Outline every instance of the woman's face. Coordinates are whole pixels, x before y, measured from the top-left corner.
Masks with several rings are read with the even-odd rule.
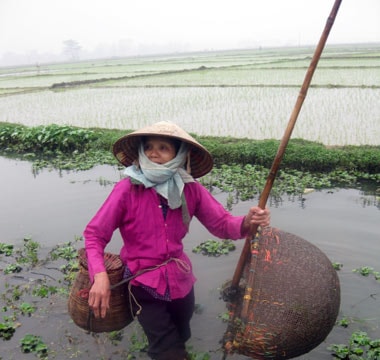
[[[174,143],[167,138],[163,137],[147,137],[144,143],[144,152],[148,159],[153,162],[159,164],[164,164],[176,157],[176,149]]]

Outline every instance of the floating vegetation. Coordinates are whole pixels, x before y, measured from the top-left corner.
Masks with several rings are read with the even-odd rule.
[[[0,123],[0,154],[17,156],[33,162],[33,168],[36,173],[43,168],[53,168],[63,170],[87,170],[96,165],[106,164],[118,165],[111,151],[112,144],[126,131],[99,129],[85,129],[54,125],[32,127]],[[356,146],[328,148],[321,144],[293,138],[289,143],[275,184],[278,194],[285,193],[302,194],[306,188],[318,189],[336,186],[356,187],[360,184],[372,182],[376,184],[380,181],[380,146]],[[208,137],[198,137],[198,140],[208,148],[213,155],[215,166],[210,176],[203,178],[202,182],[211,186],[216,186],[229,193],[232,189],[237,190],[242,199],[249,199],[262,188],[279,145],[279,141],[273,140],[256,141],[247,139]],[[99,179],[99,183],[106,185],[106,179]]]
[[[201,243],[197,246],[193,248],[192,252],[195,253],[204,255],[209,256],[218,257],[222,255],[228,255],[228,253],[235,250],[236,248],[235,244],[230,240],[226,239],[221,241],[219,240],[212,240],[210,239],[206,241]]]
[[[20,341],[21,351],[24,353],[35,353],[39,359],[47,359],[48,355],[48,348],[46,344],[45,344],[40,336],[33,335],[31,334],[26,334]]]
[[[362,331],[355,331],[351,336],[349,340],[348,345],[344,344],[333,344],[327,348],[332,352],[333,356],[339,359],[343,359],[362,360],[366,359],[371,360],[376,360],[380,359],[380,339],[372,339],[366,332]]]
[[[380,273],[379,271],[375,271],[372,267],[365,266],[360,267],[355,269],[353,269],[353,272],[357,273],[363,276],[367,277],[371,275],[376,279],[374,280],[380,281]]]

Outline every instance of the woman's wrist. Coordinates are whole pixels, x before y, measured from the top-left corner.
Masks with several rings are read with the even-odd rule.
[[[94,276],[94,280],[105,278],[108,278],[108,275],[106,271],[101,272],[97,273]]]

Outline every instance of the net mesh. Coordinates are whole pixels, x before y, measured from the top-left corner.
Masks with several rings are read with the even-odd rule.
[[[232,289],[229,282],[224,285],[223,294],[231,318],[223,339],[225,354],[238,353],[256,359],[288,359],[307,353],[321,343],[327,336],[336,322],[340,304],[340,288],[338,276],[330,261],[322,251],[312,244],[297,236],[269,227],[262,230],[257,239],[252,243],[250,259],[246,261],[238,289]]]

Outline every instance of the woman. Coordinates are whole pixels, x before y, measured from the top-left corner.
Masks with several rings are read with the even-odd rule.
[[[120,231],[123,241],[120,257],[126,266],[126,276],[137,274],[141,270],[149,268],[154,269],[137,276],[131,283],[130,291],[135,301],[135,310],[137,317],[147,336],[149,344],[148,354],[154,360],[184,360],[188,358],[185,348],[185,342],[191,337],[190,322],[194,308],[194,277],[190,260],[183,250],[182,241],[188,231],[190,221],[194,215],[214,235],[220,238],[240,239],[246,236],[252,224],[268,226],[270,221],[270,210],[252,206],[245,216],[232,216],[196,179],[206,174],[212,169],[213,163],[210,153],[196,140],[175,124],[167,122],[160,122],[131,133],[117,140],[113,147],[114,156],[126,167],[125,173],[126,178],[117,183],[109,196],[84,231],[85,243],[92,285],[89,296],[89,304],[96,317],[104,317],[109,306],[110,284],[103,262],[104,250],[116,228]]]

